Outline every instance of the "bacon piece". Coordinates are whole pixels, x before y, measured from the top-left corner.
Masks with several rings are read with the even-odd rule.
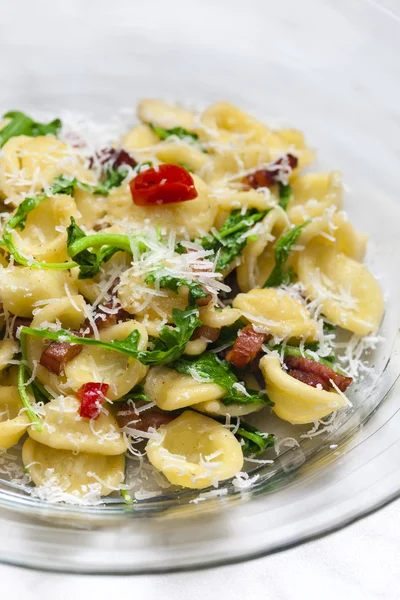
[[[110,223],[106,222],[102,222],[104,223],[99,223],[94,225],[93,230],[94,228],[94,231],[98,232],[109,227],[110,227]]]
[[[79,413],[81,417],[92,419],[97,419],[100,415],[102,403],[109,388],[109,385],[104,383],[89,382],[82,385],[76,393],[76,397],[81,401],[81,404]]]
[[[121,428],[127,426],[133,429],[136,429],[142,431],[147,431],[150,427],[157,429],[173,420],[175,416],[156,410],[149,409],[137,414],[130,403],[126,402],[121,404],[118,411],[117,416],[118,423]]]
[[[69,342],[52,341],[48,347],[43,351],[39,363],[43,366],[50,372],[59,376],[64,370],[65,365],[81,352],[83,347],[80,345],[68,343]]]
[[[10,321],[11,325],[10,336],[14,338],[15,339],[17,339],[17,332],[20,327],[24,326],[29,327],[31,323],[31,319],[17,316],[17,317],[10,315]]]
[[[138,165],[134,158],[130,156],[128,152],[122,149],[117,151],[116,149],[112,148],[106,148],[96,153],[95,158],[90,158],[89,163],[89,168],[92,168],[97,160],[101,164],[99,165],[110,167],[117,170],[120,166],[127,165],[133,168]]]
[[[238,336],[235,341],[232,350],[227,354],[226,359],[227,361],[232,363],[237,369],[242,369],[256,357],[262,346],[267,334],[256,332],[251,324],[246,326],[238,332]]]
[[[324,390],[328,391],[332,387],[324,378],[320,377],[314,373],[293,369],[288,371],[288,374],[292,377],[306,384],[316,388],[320,385]]]
[[[212,296],[210,293],[206,292],[207,295],[206,296],[201,298],[197,298],[195,302],[197,306],[205,306],[209,304],[212,300]]]
[[[267,187],[269,188],[280,181],[283,173],[287,172],[289,168],[292,170],[298,166],[298,158],[291,154],[286,154],[285,156],[277,160],[266,168],[257,170],[251,173],[244,178],[244,183],[248,185],[250,188],[257,189],[261,187]]]
[[[210,342],[215,342],[218,338],[220,334],[220,330],[221,329],[202,325],[195,330],[192,336],[191,340],[195,340],[200,338],[204,338],[206,340]]]
[[[324,389],[331,389],[333,386],[331,381],[336,385],[341,392],[345,392],[346,390],[352,382],[352,378],[344,376],[336,372],[329,367],[316,361],[306,358],[300,357],[286,356],[284,361],[288,369],[288,374],[315,387],[320,382]],[[304,375],[301,380],[298,372],[306,373],[308,381],[304,381]],[[316,384],[312,383],[314,377]],[[296,375],[292,375],[293,371],[295,371]],[[324,380],[324,384],[320,381],[320,380]]]

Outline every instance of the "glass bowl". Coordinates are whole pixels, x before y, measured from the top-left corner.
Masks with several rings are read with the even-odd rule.
[[[264,555],[332,531],[372,511],[398,496],[400,489],[400,384],[399,291],[398,287],[400,214],[397,177],[399,170],[398,143],[400,128],[398,62],[400,47],[399,25],[387,6],[355,0],[334,3],[316,1],[268,3],[252,0],[246,2],[158,0],[143,5],[124,0],[115,3],[75,0],[56,8],[49,0],[36,5],[27,1],[23,3],[24,20],[17,18],[21,6],[10,3],[3,10],[3,33],[0,43],[0,63],[7,85],[0,91],[1,108],[56,112],[67,109],[110,120],[122,105],[132,113],[140,97],[159,97],[199,105],[225,99],[276,122],[288,121],[305,131],[308,141],[320,152],[316,169],[341,169],[348,187],[346,209],[357,228],[371,233],[368,263],[378,276],[386,295],[386,312],[381,334],[385,339],[370,357],[375,377],[356,388],[354,410],[335,421],[335,427],[282,452],[272,465],[261,465],[253,471],[260,476],[251,489],[239,491],[227,482],[225,495],[199,500],[191,491],[138,501],[129,507],[112,498],[105,505],[89,507],[46,504],[23,493],[4,479],[0,479],[0,561],[49,570],[98,573],[138,573],[212,566]],[[0,472],[6,456],[0,456]]]

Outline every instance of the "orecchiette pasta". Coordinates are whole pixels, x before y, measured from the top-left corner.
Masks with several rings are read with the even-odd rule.
[[[100,382],[110,385],[107,397],[113,401],[117,400],[127,393],[146,376],[147,368],[137,360],[112,351],[99,348],[85,347],[80,354],[67,363],[65,367],[66,387],[75,391],[87,382]],[[102,330],[100,334],[100,339],[106,342],[114,340],[121,340],[129,336],[134,331],[138,331],[140,336],[139,349],[145,350],[147,346],[147,331],[143,325],[133,320],[130,320]]]
[[[113,492],[124,481],[125,461],[124,455],[111,456],[83,453],[74,453],[70,451],[51,448],[28,438],[23,445],[22,453],[23,463],[34,483],[38,486],[48,486],[61,494],[67,494],[79,497],[88,496],[93,488],[98,488],[101,495],[106,496]]]
[[[285,372],[280,364],[279,358],[272,356],[264,356],[260,362],[260,367],[265,379],[267,394],[274,403],[273,411],[282,419],[294,424],[303,424],[316,421],[349,404],[345,397],[336,391],[327,391],[310,386],[296,379]]]
[[[186,410],[180,417],[158,430],[159,436],[149,440],[146,447],[147,455],[150,461],[171,483],[195,489],[201,489],[218,482],[229,478],[241,470],[243,463],[243,456],[240,445],[232,433],[225,427],[212,419]]]
[[[66,396],[67,397],[54,399],[47,403],[44,408],[43,424],[44,426],[42,431],[32,428],[28,432],[31,438],[40,443],[53,448],[64,450],[84,452],[108,456],[123,454],[128,449],[117,422],[112,414],[105,409],[93,424],[87,419],[81,418],[79,414],[80,403],[77,398]]]
[[[217,400],[226,395],[226,390],[222,387],[215,383],[204,382],[198,381],[189,375],[180,374],[173,370],[166,367],[158,366],[150,368],[144,387],[146,393],[162,410],[175,410],[186,407],[196,405],[197,403]]]
[[[254,289],[246,294],[238,294],[233,303],[234,307],[240,311],[242,315],[253,324],[264,329],[273,335],[283,339],[288,337],[310,339],[315,339],[317,334],[317,323],[311,319],[306,309],[299,302],[282,290],[270,288],[265,289]]]
[[[384,310],[383,292],[363,262],[368,237],[355,229],[343,210],[344,186],[339,172],[302,173],[315,157],[301,132],[292,128],[274,128],[228,102],[218,102],[198,112],[152,99],[144,99],[138,105],[139,123],[116,132],[90,125],[78,129],[55,119],[44,124],[13,110],[0,123],[0,196],[2,200],[0,267],[0,325],[4,334],[0,343],[0,450],[14,447],[25,434],[21,458],[40,496],[56,502],[99,503],[104,495],[119,493],[126,503],[148,497],[170,484],[201,490],[235,476],[234,487],[251,485],[253,479],[240,471],[257,463],[267,465],[279,450],[281,432],[271,411],[292,425],[314,424],[310,435],[323,433],[317,427],[337,423],[334,412],[352,407],[345,391],[360,374],[370,372],[360,364],[361,349],[368,343],[373,349]],[[302,442],[294,427],[282,436]],[[135,466],[125,468],[125,456],[133,455]],[[148,473],[155,476],[147,489]]]
[[[17,444],[26,431],[30,424],[29,418],[25,413],[21,412],[22,405],[17,387],[13,386],[8,386],[0,385],[0,449],[7,449]]]
[[[65,298],[67,292],[75,296],[77,291],[75,283],[67,271],[41,270],[24,267],[11,266],[5,269],[0,267],[0,297],[4,307],[10,313],[23,317],[31,317],[34,310],[39,307],[44,302],[49,299]]]
[[[335,324],[360,335],[365,335],[377,330],[383,316],[384,306],[382,293],[377,283],[365,266],[333,248],[323,244],[311,244],[299,257],[298,265],[299,277],[304,283],[307,292],[309,296],[320,301],[324,314]]]

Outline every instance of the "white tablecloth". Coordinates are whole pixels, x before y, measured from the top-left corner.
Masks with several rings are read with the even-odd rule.
[[[0,566],[0,598],[38,600],[125,599],[166,600],[221,600],[227,598],[231,600],[246,600],[253,598],[280,600],[320,600],[398,600],[400,596],[400,499],[380,511],[340,531],[323,538],[271,556],[241,564],[206,570],[175,574],[113,577],[109,576],[79,576],[42,573],[9,566]]]

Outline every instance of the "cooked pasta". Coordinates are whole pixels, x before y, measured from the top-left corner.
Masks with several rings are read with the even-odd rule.
[[[103,496],[120,494],[127,502],[135,486],[126,464],[138,460],[135,478],[144,464],[157,473],[164,487],[203,489],[239,476],[247,462],[269,463],[274,457],[275,433],[260,430],[272,413],[293,428],[315,422],[341,411],[351,411],[351,400],[345,395],[356,374],[343,368],[350,363],[334,350],[348,351],[344,339],[377,334],[385,307],[380,286],[363,262],[368,238],[354,228],[344,211],[344,189],[339,172],[304,172],[315,159],[300,130],[275,129],[227,102],[217,102],[200,113],[147,98],[138,105],[138,122],[104,145],[95,145],[81,132],[57,120],[41,124],[17,111],[5,114],[0,161],[0,194],[2,198],[0,272],[3,338],[0,342],[0,449],[22,448],[22,460],[32,491],[55,502],[100,502]]]

